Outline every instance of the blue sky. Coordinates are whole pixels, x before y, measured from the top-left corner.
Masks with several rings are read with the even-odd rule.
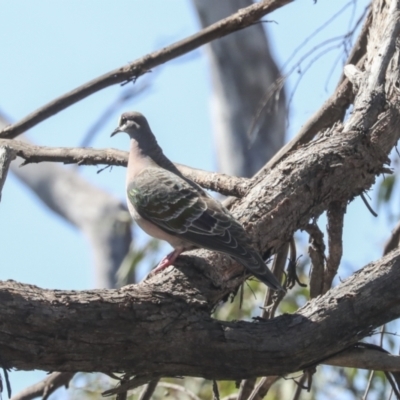
[[[56,97],[108,71],[196,32],[199,28],[195,12],[188,0],[107,1],[103,0],[70,1],[38,0],[14,0],[0,3],[1,16],[0,35],[2,46],[0,57],[0,109],[16,121]],[[46,209],[34,196],[10,175],[6,183],[0,207],[0,218],[3,228],[0,232],[0,241],[2,245],[0,279],[11,279],[47,288],[70,289],[93,288],[93,267],[88,243],[79,232]],[[146,94],[128,104],[121,112],[128,109],[140,111],[146,115],[165,153],[174,161],[203,169],[214,170],[216,165],[209,108],[210,104],[211,86],[207,60],[201,49],[156,69],[151,77],[151,87]],[[303,40],[347,3],[347,1],[299,0],[267,17],[277,23],[267,23],[272,47],[278,62],[281,66]],[[50,146],[76,146],[101,112],[125,89],[115,85],[98,93],[56,115],[29,131],[28,136],[37,143]],[[391,228],[384,215],[375,220],[360,201],[356,200],[350,205],[345,222],[345,244],[344,265],[361,266],[380,256],[383,241],[388,237]],[[291,103],[288,130],[288,138],[293,135],[331,93],[341,72],[341,59],[328,81],[332,64],[339,54],[338,50],[323,57],[311,68],[298,87]],[[352,16],[355,21],[368,2],[359,0],[355,12],[350,5],[341,16],[312,39],[297,57],[324,40],[347,33]],[[117,168],[97,174],[97,167],[82,167],[81,171],[87,179],[122,199],[124,195],[124,168]],[[110,139],[109,134],[115,126],[119,112],[103,128],[91,146],[100,148],[111,147],[127,149],[127,139],[122,135]],[[14,393],[43,377],[44,373],[13,373],[10,377]],[[298,75],[294,74],[289,80],[287,88],[290,97]],[[344,269],[342,277],[351,272]]]

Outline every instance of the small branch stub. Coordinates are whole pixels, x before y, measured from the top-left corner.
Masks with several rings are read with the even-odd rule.
[[[358,69],[355,65],[349,64],[344,67],[344,73],[345,75],[353,85],[354,90],[358,90],[359,87],[362,79],[363,74],[361,70]]]
[[[5,146],[0,147],[0,202],[1,200],[2,194],[2,190],[8,173],[9,167],[12,161],[16,158],[16,154],[15,150],[11,149],[9,146],[5,145]]]

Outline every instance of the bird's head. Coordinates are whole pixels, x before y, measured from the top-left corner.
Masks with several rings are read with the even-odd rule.
[[[121,115],[119,121],[118,127],[111,133],[111,137],[120,132],[124,132],[128,134],[132,138],[139,139],[140,136],[144,136],[150,132],[151,132],[149,125],[145,117],[141,113],[132,111],[134,112],[126,112]]]

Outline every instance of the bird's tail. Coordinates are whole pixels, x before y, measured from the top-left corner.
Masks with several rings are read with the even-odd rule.
[[[248,252],[247,256],[251,256],[252,257],[240,258],[235,256],[236,260],[246,267],[252,274],[262,282],[272,289],[278,291],[286,291],[281,285],[278,280],[270,270],[264,261],[258,253],[252,252],[250,255]]]

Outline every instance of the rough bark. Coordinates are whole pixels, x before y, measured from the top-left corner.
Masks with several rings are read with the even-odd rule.
[[[397,283],[400,278],[400,251],[395,251],[378,261],[369,265],[326,294],[311,301],[296,313],[258,322],[226,322],[212,319],[199,293],[186,301],[173,279],[167,281],[161,277],[150,282],[115,290],[98,290],[82,292],[45,290],[11,281],[0,283],[0,319],[1,323],[0,346],[3,365],[24,369],[38,368],[46,370],[81,371],[129,371],[133,374],[145,375],[156,372],[162,376],[188,375],[220,380],[269,375],[281,375],[306,368],[344,349],[372,332],[378,326],[400,316],[400,293],[397,289]]]

